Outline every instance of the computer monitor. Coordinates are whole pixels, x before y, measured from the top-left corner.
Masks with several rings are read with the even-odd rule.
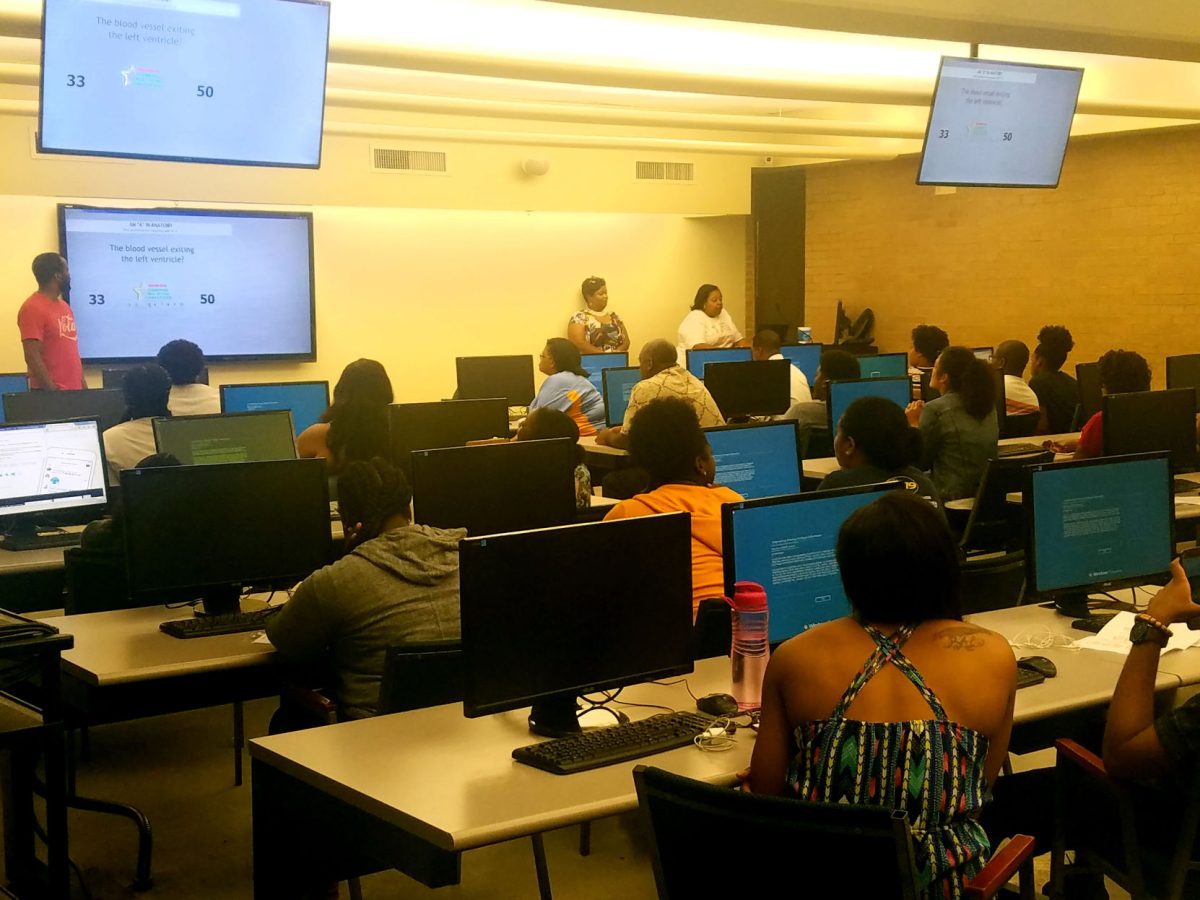
[[[254,384],[227,384],[220,387],[221,409],[223,413],[240,412],[256,412],[270,410],[287,410],[291,412],[293,425],[296,436],[318,421],[329,405],[329,385],[327,381],[303,381]]]
[[[780,349],[781,354],[800,370],[805,376],[810,386],[815,380],[824,348],[823,343],[784,344]]]
[[[908,377],[900,378],[880,378],[833,381],[828,383],[828,404],[830,433],[835,434],[841,417],[847,407],[856,399],[866,396],[883,397],[893,401],[902,409],[906,408],[911,399],[912,383]]]
[[[722,511],[722,530],[726,596],[732,596],[736,581],[754,581],[767,589],[769,613],[768,638],[774,645],[814,626],[849,614],[849,608],[835,557],[838,532],[843,522],[855,511],[877,499],[885,491],[906,489],[905,482],[896,482],[723,504]]]
[[[468,539],[460,542],[460,589],[465,715],[471,718],[532,705],[529,727],[537,733],[555,735],[579,730],[575,706],[578,695],[692,672],[691,527],[686,513],[667,514]],[[619,560],[623,571],[637,574],[617,581],[595,576],[597,560]]]
[[[23,393],[29,390],[28,378],[25,372],[20,373],[0,373],[0,398],[5,394],[14,393]],[[0,401],[0,424],[3,424],[6,420],[4,415],[2,401]]]
[[[985,362],[990,362],[994,352],[994,347],[990,346],[984,347],[975,347],[971,349],[975,357]]]
[[[791,363],[785,360],[768,361],[712,362],[705,365],[705,385],[725,419],[738,417],[782,414],[790,407]]]
[[[1107,457],[1157,451],[1168,451],[1174,472],[1194,471],[1197,467],[1196,392],[1191,388],[1104,395],[1102,399],[1104,452]]]
[[[243,586],[290,586],[330,561],[331,540],[324,460],[317,459],[235,463],[219,466],[173,466],[122,470],[121,477],[125,548],[130,592],[137,598],[203,599],[208,614],[236,611]]]
[[[574,471],[578,456],[575,442],[567,438],[552,439],[413,451],[411,458],[414,520],[420,524],[446,528],[465,527],[471,536],[571,524],[576,520]]]
[[[691,374],[703,380],[705,376],[704,371],[706,365],[715,362],[734,362],[749,361],[753,358],[751,348],[745,348],[723,348],[686,351],[686,367]]]
[[[903,377],[908,377],[908,358],[906,353],[888,353],[884,354],[864,355],[857,355],[862,377],[868,379]]]
[[[456,399],[462,400],[504,397],[508,406],[528,406],[534,396],[534,365],[532,356],[513,355],[509,356],[457,357],[456,361],[457,383]]]
[[[296,459],[297,454],[290,410],[273,410],[269,411],[170,417],[153,420],[156,447],[159,453],[171,453],[184,464],[218,464]]]
[[[1174,553],[1173,510],[1169,456],[1162,452],[1073,462],[1036,464],[1026,467],[1028,481],[1023,494],[1027,532],[1026,544],[1027,592],[1030,596],[1054,601],[1063,613],[1075,616],[1087,615],[1088,594],[1163,580]]]
[[[603,395],[606,413],[606,423],[610,426],[622,426],[633,388],[641,379],[640,367],[629,367],[603,370]]]
[[[97,418],[101,432],[126,419],[126,403],[122,390],[62,390],[56,391],[30,390],[25,392],[5,394],[3,398],[5,420],[9,422],[45,422],[79,418]]]
[[[588,374],[588,379],[599,393],[603,394],[603,381],[602,374],[605,369],[612,368],[623,368],[629,366],[628,353],[624,352],[612,352],[614,353],[581,354],[581,366]]]
[[[489,399],[394,404],[389,407],[391,442],[394,463],[411,472],[410,455],[413,451],[447,447],[461,447],[469,441],[509,436],[508,399],[494,397]]]
[[[1075,368],[1079,394],[1080,411],[1084,422],[1101,410],[1102,391],[1100,381],[1099,362],[1094,362],[1076,364]]]
[[[38,526],[76,524],[99,518],[107,502],[106,467],[99,421],[92,418],[50,423],[10,423],[0,426],[0,526],[6,533],[0,540],[0,545],[9,550],[32,549],[40,545],[37,536]]]
[[[716,464],[715,483],[728,487],[749,499],[800,493],[802,481],[802,463],[799,438],[799,423],[793,420],[768,423],[712,427],[705,430]]]
[[[1168,389],[1179,388],[1200,388],[1200,354],[1189,354],[1185,355],[1171,356],[1166,358],[1166,383]]]

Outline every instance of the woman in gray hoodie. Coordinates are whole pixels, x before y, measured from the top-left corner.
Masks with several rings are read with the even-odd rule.
[[[300,584],[282,610],[267,623],[266,634],[285,663],[325,664],[333,671],[340,719],[366,718],[375,714],[387,648],[405,643],[460,639],[458,542],[467,535],[465,529],[442,529],[410,523],[411,490],[402,472],[378,457],[371,461],[350,463],[338,479],[339,506],[346,531],[348,553],[336,562],[313,573]]]

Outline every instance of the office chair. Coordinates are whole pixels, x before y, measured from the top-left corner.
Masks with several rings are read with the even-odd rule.
[[[730,653],[732,633],[731,607],[724,599],[704,599],[699,604],[693,629],[692,659],[696,660],[723,656],[728,657]]]
[[[1114,881],[1134,897],[1150,900],[1170,900],[1195,895],[1200,879],[1187,877],[1200,870],[1195,844],[1200,818],[1200,773],[1192,773],[1189,789],[1178,790],[1179,809],[1167,811],[1157,799],[1151,811],[1143,809],[1149,787],[1123,783],[1109,776],[1101,758],[1075,742],[1063,739],[1056,742],[1057,759],[1055,773],[1055,824],[1051,863],[1051,897],[1062,897],[1067,871],[1064,854],[1068,848],[1075,850],[1074,871],[1098,872]]]
[[[1022,505],[1008,502],[1007,495],[1024,489],[1024,468],[1029,465],[1053,462],[1054,454],[1050,451],[1039,451],[1031,454],[988,460],[971,510],[960,540],[960,547],[965,553],[1020,549],[1023,539]]]
[[[718,841],[723,859],[752,861],[756,880],[763,885],[792,883],[822,873],[826,879],[836,879],[842,895],[878,898],[914,898],[919,897],[911,830],[904,813],[880,807],[812,803],[791,798],[756,795],[696,781],[658,769],[639,765],[633,771],[641,811],[649,827],[655,878],[660,900],[687,900],[712,894],[714,868],[700,863],[697,851]],[[1022,898],[1033,899],[1033,837],[1018,835],[997,852],[978,875],[963,887],[965,898],[993,897],[1019,870]],[[831,893],[829,884],[812,882],[815,893]]]
[[[820,426],[802,426],[800,430],[800,451],[802,460],[833,457],[833,436],[828,427]]]
[[[401,712],[462,701],[464,692],[461,645],[459,641],[436,641],[404,644],[387,649],[377,710],[378,715]]]
[[[963,614],[970,614],[1014,607],[1020,605],[1023,597],[1026,571],[1024,551],[1018,550],[1011,552],[969,557],[964,560],[960,568]]]

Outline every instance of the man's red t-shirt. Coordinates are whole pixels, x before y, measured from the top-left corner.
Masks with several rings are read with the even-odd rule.
[[[78,346],[75,321],[70,305],[63,300],[56,300],[36,291],[20,306],[17,321],[22,341],[35,339],[41,343],[42,356],[53,381],[59,389],[71,390],[82,389],[84,385],[82,367]],[[39,383],[34,373],[29,371],[30,385],[34,389],[47,387]]]

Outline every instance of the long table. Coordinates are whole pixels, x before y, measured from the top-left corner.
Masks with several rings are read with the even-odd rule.
[[[534,740],[526,728],[524,711],[467,720],[455,704],[251,741],[254,801],[254,885],[257,899],[289,896],[305,884],[395,867],[431,887],[458,883],[462,851],[630,810],[637,806],[629,762],[568,776],[553,775],[512,762],[509,751]],[[1053,738],[1058,718],[1079,711],[1100,712],[1111,697],[1123,658],[1093,651],[1049,648],[1017,651],[1019,655],[1044,655],[1056,663],[1059,676],[1017,693],[1014,736],[1017,750],[1037,737]],[[712,783],[730,783],[749,759],[754,742],[750,732],[742,730],[732,751],[713,754],[689,747],[647,758],[648,763]],[[1070,630],[1068,619],[1037,606],[974,615],[969,619],[1013,639],[1027,633],[1083,635]],[[729,690],[729,661],[723,658],[700,661],[687,680],[694,694]],[[693,701],[681,686],[640,685],[621,695],[632,701],[690,709]],[[1164,670],[1155,683],[1167,703],[1181,683],[1179,677]],[[652,711],[630,709],[633,718]]]

